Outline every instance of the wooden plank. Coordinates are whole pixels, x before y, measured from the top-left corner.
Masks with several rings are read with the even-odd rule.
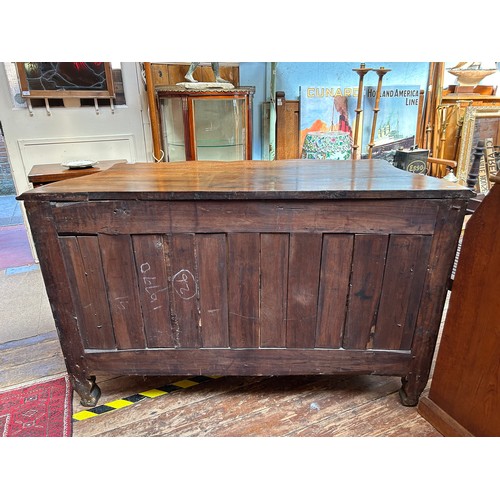
[[[319,316],[317,324],[315,347],[322,347],[337,348],[341,346],[344,329],[347,299],[349,292],[349,281],[352,263],[352,256],[354,239],[353,235],[338,235],[326,234],[323,238],[323,246],[321,262],[321,273],[318,303],[318,312]]]
[[[2,366],[2,371],[10,369],[14,367],[19,366],[36,361],[40,361],[48,357],[52,357],[58,355],[62,357],[59,341],[56,336],[55,338],[45,340],[37,343],[35,347],[33,345],[21,346],[6,350],[0,350],[0,366]]]
[[[399,235],[390,235],[386,266],[382,288],[382,293],[375,332],[373,338],[373,349],[410,349],[411,347],[426,270],[432,237]]]
[[[198,264],[195,258],[195,234],[170,234],[165,237],[168,242],[168,255],[170,271],[170,283],[171,287],[170,296],[172,328],[174,337],[174,346],[179,347],[202,347],[200,325],[201,317],[200,313],[199,294]]]
[[[165,257],[166,245],[161,235],[132,235],[132,241],[135,258],[137,276],[139,285],[139,292],[147,347],[170,347],[174,346],[170,316],[170,304],[168,288],[168,282],[169,278],[167,264]]]
[[[48,351],[42,358],[30,361],[20,364],[15,364],[9,368],[0,370],[0,385],[3,389],[12,388],[16,386],[25,385],[29,383],[35,383],[39,380],[50,376],[59,374],[64,375],[67,373],[65,364],[61,352],[57,348],[57,344],[52,344],[53,352],[51,355]]]
[[[175,376],[153,376],[149,377],[143,376],[114,376],[104,379],[104,377],[98,376],[99,382],[99,386],[104,397],[99,400],[99,405],[104,405],[120,399],[126,398],[144,391],[157,389],[165,385],[184,379],[183,377]],[[73,413],[90,409],[82,405],[78,394],[75,392],[73,395]],[[118,412],[124,418],[124,412]]]
[[[286,347],[286,326],[287,304],[288,276],[289,252],[289,234],[261,234],[261,290],[260,303],[261,325],[261,338],[260,343],[261,347]]]
[[[186,390],[176,392],[149,400],[144,400],[132,406],[116,412],[111,412],[104,415],[74,423],[73,436],[80,437],[103,436],[109,434],[127,436],[133,436],[136,432],[153,437],[163,433],[162,428],[166,430],[171,428],[167,421],[180,413],[187,417],[183,424],[187,427],[196,420],[197,403],[210,405],[215,396],[223,397],[233,391],[241,391],[254,384],[259,384],[263,379],[259,377],[223,377],[208,382],[190,387]],[[118,394],[112,388],[109,402]],[[162,386],[153,384],[146,388],[151,389]],[[219,416],[212,412],[214,420]],[[122,395],[130,395],[130,390],[127,394],[122,392]]]
[[[198,263],[199,287],[201,318],[201,334],[203,347],[229,347],[228,307],[227,298],[227,269],[226,238],[225,234],[197,234],[196,239],[196,252]]]
[[[299,114],[300,108],[299,101],[286,100],[284,92],[276,92],[276,160],[300,158],[301,154],[299,147]]]
[[[321,234],[291,234],[290,239],[290,250],[287,306],[287,341],[286,346],[294,348],[303,347],[314,348],[317,317],[318,295],[320,272],[322,238]]]
[[[145,401],[123,411],[74,424],[76,436],[122,437],[129,436],[209,437],[278,436],[363,436],[406,435],[439,436],[419,415],[415,409],[401,407],[395,394],[399,385],[398,378],[358,377],[310,377],[276,377],[261,379],[235,379],[227,377],[152,401]],[[352,418],[353,412],[357,418]]]
[[[49,184],[38,189],[24,192],[18,199],[25,200],[32,198],[55,201],[110,200],[148,201],[187,200],[313,200],[317,201],[334,200],[373,199],[382,200],[425,199],[469,199],[474,194],[463,186],[446,182],[431,176],[417,176],[396,168],[384,160],[296,160],[253,161],[249,160],[233,161],[204,161],[170,162],[167,169],[164,163],[123,163],[101,173]],[[420,215],[418,211],[413,211],[411,219],[418,219]]]
[[[260,235],[253,233],[237,233],[228,235],[228,306],[230,347],[258,347],[260,343],[259,289],[260,283]]]
[[[108,300],[110,307],[117,348],[122,349],[144,348],[146,346],[143,322],[141,311],[137,279],[131,239],[129,235],[110,235],[100,234],[98,238],[101,251],[103,269],[108,291]]]
[[[372,389],[375,397],[369,398],[352,408],[335,412],[326,407],[320,414],[318,419],[311,425],[291,431],[287,436],[294,437],[328,437],[332,436],[343,437],[442,437],[434,428],[419,415],[415,408],[402,406],[396,392],[391,394],[386,392],[389,387],[387,383],[379,388]],[[397,380],[393,380],[393,387],[397,384]],[[378,391],[379,399],[375,396]],[[352,418],[354,412],[356,418]]]
[[[114,336],[110,311],[107,296],[97,238],[93,236],[81,236],[79,237],[60,237],[60,242],[71,287],[71,291],[74,295],[74,301],[81,339],[85,348],[104,349],[117,348]]]
[[[242,348],[232,348],[230,349],[168,349],[139,350],[106,352],[100,351],[87,351],[85,357],[89,364],[96,369],[110,373],[141,375],[166,375],[170,374],[190,376],[195,375],[259,375],[291,375],[351,373],[356,374],[366,373],[392,375],[396,373],[407,373],[409,362],[413,359],[410,351],[395,351],[307,349],[257,348],[248,349]]]
[[[386,257],[388,241],[388,235],[359,235],[355,235],[354,245],[352,275],[344,338],[342,344],[345,349],[368,349],[372,347],[372,339],[375,329]]]
[[[30,225],[38,256],[48,298],[51,305],[66,365],[73,385],[78,387],[84,392],[90,392],[92,384],[88,382],[89,374],[87,370],[87,364],[84,358],[84,350],[74,318],[75,314],[72,296],[68,292],[70,285],[65,269],[64,260],[54,222],[51,215],[51,205],[45,202],[37,203],[26,201],[24,205],[30,221]]]
[[[418,411],[441,435],[448,437],[473,437],[475,436],[441,408],[431,399],[427,396],[422,396],[419,400]]]
[[[169,65],[160,63],[151,63],[151,71],[152,81],[153,87],[161,86],[170,84],[169,77]]]
[[[151,202],[131,201],[127,203],[112,201],[104,205],[99,202],[60,204],[53,209],[59,232],[64,233],[82,232],[87,234],[98,233],[114,234],[147,233],[151,234],[200,232],[204,233],[245,232],[283,233],[300,232],[359,233],[374,234],[387,233],[410,234],[433,234],[438,203],[419,200],[366,200],[361,203],[354,200],[320,201],[313,203],[305,201],[256,201],[248,204],[237,201],[214,201],[197,201]]]
[[[451,202],[443,201],[436,220],[436,231],[432,241],[428,262],[428,270],[423,288],[412,347],[414,355],[410,372],[404,379],[402,393],[407,404],[418,404],[418,397],[425,387],[427,383],[448,289],[448,281],[450,277],[460,233],[456,228],[461,226],[467,205],[466,201],[456,201]]]
[[[38,345],[44,342],[58,339],[57,331],[53,330],[48,332],[42,333],[38,335],[26,338],[17,339],[0,344],[0,351],[1,355],[10,351],[17,352],[23,349],[30,349],[34,345]]]

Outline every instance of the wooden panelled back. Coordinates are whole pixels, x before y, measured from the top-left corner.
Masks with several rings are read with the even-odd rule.
[[[385,349],[410,350],[432,237],[428,234],[377,234],[311,233],[222,232],[213,233],[64,235],[60,239],[77,309],[77,318],[86,348],[96,350],[159,348],[265,348],[273,347],[304,348]]]

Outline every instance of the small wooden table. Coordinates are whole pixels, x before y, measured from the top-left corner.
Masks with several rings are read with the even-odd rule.
[[[28,175],[28,180],[35,188],[43,185],[62,180],[84,176],[96,173],[105,170],[118,163],[126,163],[126,160],[106,160],[100,161],[93,167],[88,168],[70,169],[64,166],[60,163],[34,165]]]

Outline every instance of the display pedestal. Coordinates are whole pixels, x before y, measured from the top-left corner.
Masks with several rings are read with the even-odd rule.
[[[187,89],[203,90],[214,89],[222,89],[229,90],[234,89],[234,85],[228,82],[227,83],[217,82],[182,82],[175,84],[178,86]]]

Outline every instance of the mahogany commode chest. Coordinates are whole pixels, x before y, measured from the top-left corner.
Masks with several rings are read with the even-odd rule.
[[[67,368],[74,386],[86,406],[95,406],[100,394],[94,375],[96,371],[129,375],[227,375],[376,374],[402,377],[401,399],[404,405],[416,405],[428,378],[450,276],[470,190],[439,179],[399,170],[383,160],[331,161],[312,160],[248,161],[230,162],[196,162],[119,164],[94,175],[52,183],[23,193],[18,197],[25,205]]]

